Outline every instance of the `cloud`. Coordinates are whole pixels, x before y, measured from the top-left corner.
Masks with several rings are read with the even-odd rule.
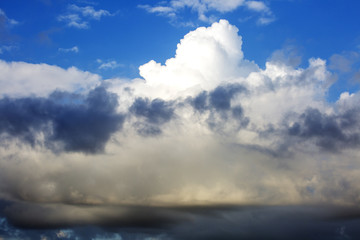
[[[2,54],[6,52],[13,51],[11,50],[18,48],[14,46],[9,45],[11,46],[4,45],[6,46],[0,46],[0,54]]]
[[[248,1],[244,4],[251,10],[252,10],[260,12],[266,12],[270,11],[269,9],[263,2],[259,1]]]
[[[59,48],[58,50],[61,52],[65,52],[66,53],[71,52],[78,53],[79,52],[79,48],[76,46],[75,46],[71,48]]]
[[[170,1],[164,1],[159,4],[154,6],[148,5],[139,5],[139,7],[144,9],[148,12],[157,14],[169,17],[172,21],[176,21],[177,18],[181,15],[181,11],[185,9],[189,9],[197,13],[199,20],[205,22],[209,22],[211,23],[217,20],[219,14],[233,11],[241,7],[245,7],[253,11],[261,13],[262,17],[257,21],[261,24],[267,24],[275,20],[271,11],[267,5],[261,1],[229,0],[222,1],[216,0],[190,0],[192,1],[184,0],[172,0]],[[215,15],[208,15],[214,12],[218,13]]]
[[[264,2],[258,1],[247,1],[245,4],[245,5],[249,10],[257,12],[261,14],[257,21],[257,24],[261,25],[265,25],[269,24],[274,21],[275,21],[275,17],[274,15],[270,9]]]
[[[298,136],[304,139],[309,139],[313,138],[317,139],[315,143],[327,151],[335,151],[349,147],[357,147],[360,143],[360,133],[356,129],[358,128],[358,124],[356,120],[358,118],[359,114],[358,110],[353,109],[342,114],[329,116],[320,112],[318,109],[308,108],[300,117],[300,121],[293,124],[289,129],[289,134],[292,136]]]
[[[109,69],[113,69],[118,68],[123,66],[123,64],[121,64],[113,60],[114,61],[108,61],[104,62],[103,60],[99,59],[97,59],[97,63],[99,63],[100,64],[99,69],[103,69],[104,70]]]
[[[89,24],[87,21],[83,21],[81,17],[79,15],[75,14],[68,14],[66,15],[62,15],[58,16],[57,20],[59,21],[66,22],[68,27],[73,27],[81,29],[85,29],[89,28]]]
[[[183,95],[185,91],[193,91],[193,95],[205,90],[210,90],[222,83],[232,83],[235,74],[237,77],[246,76],[251,71],[258,68],[255,64],[243,59],[243,52],[241,51],[242,41],[241,37],[237,35],[238,29],[230,25],[225,20],[221,20],[217,23],[215,23],[209,28],[200,28],[187,34],[180,42],[176,51],[175,57],[167,60],[164,65],[151,61],[139,67],[140,74],[146,81],[146,86],[151,86],[157,89],[157,94],[161,94],[160,98],[168,98]]]
[[[358,223],[348,219],[359,219],[358,199],[360,175],[358,159],[359,133],[359,92],[341,94],[335,103],[326,101],[328,90],[334,82],[334,76],[325,60],[311,57],[306,66],[299,67],[297,55],[290,48],[274,52],[263,68],[245,58],[242,48],[242,40],[237,28],[224,19],[207,27],[200,27],[184,36],[179,43],[175,54],[162,65],[152,60],[139,67],[141,79],[102,79],[97,75],[73,68],[65,69],[44,64],[32,64],[20,62],[0,62],[1,70],[0,128],[2,139],[0,143],[0,198],[8,202],[0,211],[16,227],[63,230],[76,225],[84,230],[74,229],[74,236],[88,236],[82,239],[98,238],[87,226],[110,229],[125,239],[140,237],[133,232],[142,233],[141,238],[152,237],[163,239],[236,239],[248,237],[282,239],[314,239],[321,236],[327,239],[359,236]],[[99,237],[119,238],[99,230]],[[46,237],[56,236],[42,233]]]
[[[0,42],[4,43],[9,42],[6,44],[13,44],[14,37],[11,33],[11,29],[15,26],[19,24],[20,23],[16,20],[9,18],[4,11],[0,8]]]
[[[273,17],[260,17],[257,22],[259,25],[265,25],[269,24],[274,21],[275,21],[275,18]]]
[[[84,72],[74,67],[71,67],[67,69],[63,69],[59,67],[46,64],[34,64],[23,62],[8,62],[0,60],[0,68],[2,73],[0,77],[0,83],[1,87],[0,94],[1,96],[16,97],[22,97],[34,95],[44,97],[56,90],[65,91],[86,91],[94,87],[100,83],[100,76],[88,72]]]
[[[159,6],[153,7],[149,5],[139,5],[138,7],[145,9],[147,12],[152,13],[156,13],[162,15],[164,15],[170,17],[174,17],[176,16],[173,8],[172,7],[164,6]]]
[[[124,120],[124,116],[120,115],[115,112],[118,103],[117,98],[114,94],[108,94],[104,88],[97,88],[89,92],[88,96],[84,99],[78,96],[63,92],[54,92],[48,99],[42,98],[27,98],[11,99],[5,98],[0,100],[0,133],[5,139],[8,137],[17,137],[34,146],[38,140],[36,136],[44,135],[45,139],[43,143],[56,151],[60,148],[55,145],[59,145],[67,151],[94,153],[103,151],[105,144],[109,139],[112,133],[120,129]]]
[[[334,54],[330,57],[329,62],[329,69],[330,69],[336,73],[338,78],[342,81],[346,82],[349,84],[357,84],[359,81],[360,72],[359,71],[360,61],[360,56],[359,52],[355,51],[343,51],[343,52],[336,54]]]
[[[68,11],[64,14],[57,17],[57,21],[65,22],[69,27],[73,27],[81,29],[86,29],[90,27],[89,24],[89,20],[99,20],[104,16],[112,16],[113,14],[106,10],[100,9],[101,10],[96,10],[91,6],[80,7],[74,4],[70,4],[68,7]]]
[[[20,23],[19,22],[13,19],[7,17],[6,13],[1,9],[0,10],[0,30],[1,30],[6,27],[11,27],[16,25]]]
[[[101,212],[102,215],[113,215],[112,222],[98,222],[97,226],[103,226],[102,228],[90,227],[76,228],[72,230],[65,229],[57,230],[45,230],[42,236],[66,237],[70,239],[105,239],[109,240],[128,239],[164,239],[169,240],[192,239],[236,239],[240,238],[263,239],[317,239],[321,238],[332,239],[357,238],[360,233],[357,227],[359,223],[358,216],[359,210],[345,207],[320,206],[272,206],[268,207],[260,206],[237,207],[233,206],[218,206],[204,207],[190,206],[188,207],[177,207],[154,208],[142,207],[125,209],[125,214],[121,216],[122,209],[114,208],[100,210],[96,207],[84,207],[89,213]],[[34,234],[35,230],[29,231],[23,230],[21,236],[25,237],[27,232],[34,239],[38,239],[41,231]],[[46,224],[35,214],[34,224]],[[31,226],[31,221],[22,223],[24,228]],[[11,210],[18,212],[21,209],[12,207]],[[51,215],[51,209],[42,209]],[[18,224],[17,219],[13,217],[13,222]],[[48,222],[45,226],[52,226]],[[21,215],[12,214],[17,217]]]
[[[344,52],[340,54],[334,54],[330,57],[330,61],[329,68],[333,70],[336,70],[342,72],[348,72],[352,71],[352,68],[354,64],[358,61],[360,56],[359,53],[355,52]]]
[[[101,10],[96,10],[91,6],[80,7],[74,4],[70,4],[72,5],[69,5],[69,10],[72,11],[80,13],[82,16],[92,18],[90,19],[100,20],[102,16],[111,16],[110,12],[106,11],[108,10],[99,9]]]
[[[299,48],[291,44],[287,44],[281,49],[279,49],[274,51],[269,59],[270,62],[277,62],[281,64],[285,64],[291,66],[296,67],[300,65],[302,61],[302,58],[299,52]]]
[[[151,101],[147,98],[145,99],[141,98],[137,98],[129,109],[130,113],[134,114],[136,116],[145,120],[145,123],[140,122],[136,122],[135,125],[138,129],[138,133],[144,136],[153,136],[161,134],[162,132],[159,126],[171,120],[174,116],[174,108],[172,102],[166,102],[160,99],[155,99]]]
[[[159,124],[160,124],[164,123],[168,121],[172,118],[174,110],[172,109],[170,104],[160,99],[156,99],[151,101],[151,102],[147,99],[137,98],[133,104],[130,108],[130,112],[134,113],[136,116],[140,116],[145,118],[148,121],[152,123]]]

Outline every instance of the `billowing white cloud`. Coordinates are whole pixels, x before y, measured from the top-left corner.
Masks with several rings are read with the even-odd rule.
[[[257,65],[253,63],[243,59],[243,53],[241,49],[242,43],[241,37],[237,35],[238,29],[232,26],[224,19],[219,22],[214,24],[208,28],[200,28],[188,34],[179,42],[175,57],[167,60],[164,65],[152,61],[139,67],[140,74],[146,81],[146,86],[156,90],[156,96],[166,99],[183,96],[189,91],[193,94],[199,93],[200,91],[213,89],[220,84],[230,83],[241,77],[245,77],[252,71],[258,70]],[[152,89],[144,89],[144,94],[151,94]],[[140,88],[135,90],[143,91]]]
[[[0,133],[3,140],[0,146],[0,198],[10,201],[22,201],[10,207],[7,214],[13,218],[41,225],[72,222],[84,224],[118,222],[148,220],[149,213],[132,206],[151,207],[236,204],[240,205],[255,204],[273,205],[286,204],[335,204],[353,206],[358,203],[360,174],[359,170],[360,122],[359,93],[343,93],[335,104],[326,102],[326,94],[334,80],[325,60],[314,58],[309,59],[308,67],[302,68],[283,60],[287,57],[274,57],[262,68],[255,63],[247,60],[242,50],[242,38],[238,34],[238,29],[225,20],[221,20],[208,27],[200,27],[184,36],[177,47],[176,54],[162,65],[153,60],[139,67],[142,79],[125,80],[109,79],[102,82],[103,88],[90,92],[86,102],[79,104],[76,100],[64,103],[68,108],[58,104],[48,105],[61,110],[59,114],[52,113],[42,127],[35,122],[9,122],[10,117],[0,117]],[[66,70],[61,68],[44,64],[12,63],[0,62],[2,95],[27,96],[31,94],[46,97],[50,91],[57,88],[74,92],[80,87],[87,89],[99,83],[99,76],[71,68]],[[1,109],[15,116],[31,115],[30,120],[44,116],[48,108],[31,105],[31,109],[22,110],[28,106],[21,101],[12,101],[13,106],[21,105],[13,111],[2,101]],[[48,146],[57,141],[64,144],[69,151],[54,150]],[[89,150],[89,146],[100,142],[106,153]],[[33,133],[33,146],[17,136],[25,132],[24,138]],[[103,141],[93,141],[94,136],[101,136]],[[114,121],[121,121],[121,127],[113,126]],[[37,217],[29,219],[24,212]],[[107,93],[104,88],[117,95]],[[70,145],[77,144],[77,148]]]
[[[95,74],[81,71],[74,67],[72,67],[65,69],[59,67],[46,64],[33,64],[22,62],[8,62],[0,60],[0,69],[1,73],[0,80],[0,95],[3,96],[15,97],[36,96],[46,96],[56,90],[76,92],[74,91],[87,91],[93,88],[100,83],[101,77]]]

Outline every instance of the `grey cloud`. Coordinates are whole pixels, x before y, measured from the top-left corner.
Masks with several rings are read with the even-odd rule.
[[[292,125],[288,130],[288,134],[291,136],[295,136],[305,140],[310,139],[315,139],[317,145],[325,150],[332,151],[336,151],[343,148],[359,146],[360,142],[360,135],[359,131],[353,131],[354,127],[358,126],[357,118],[360,114],[355,110],[346,112],[339,115],[329,115],[322,113],[317,109],[309,108],[299,117],[299,120]]]
[[[156,124],[162,124],[167,122],[171,120],[174,115],[174,110],[171,104],[171,103],[165,101],[160,99],[156,99],[151,101],[149,99],[145,98],[137,98],[130,108],[130,112],[134,114],[139,117],[144,117],[148,122]]]
[[[225,110],[229,110],[231,106],[230,107],[230,103],[231,99],[236,95],[234,94],[240,93],[245,91],[245,88],[242,86],[237,84],[233,84],[231,85],[223,86],[219,86],[209,94],[209,102],[212,107],[219,111]]]
[[[53,213],[44,207],[39,208],[28,204],[18,204],[7,209],[6,216],[10,221],[11,225],[6,225],[9,232],[21,227],[21,236],[28,236],[32,239],[38,239],[39,235],[55,236],[54,234],[60,235],[61,232],[68,233],[69,239],[96,239],[96,236],[113,237],[124,239],[145,239],[149,238],[175,240],[242,239],[270,239],[283,240],[294,239],[325,240],[356,239],[360,237],[360,231],[358,227],[360,220],[360,212],[358,207],[342,207],[322,205],[306,206],[245,206],[227,205],[172,207],[153,207],[137,206],[119,207],[82,206],[82,212],[87,212],[89,216],[94,216],[92,220],[78,221],[74,222],[67,217],[71,210],[75,210],[81,206],[61,206],[62,214],[56,214],[57,218],[52,218]],[[70,229],[66,229],[70,223],[74,224]],[[31,215],[21,216],[26,213]]]
[[[198,95],[194,98],[190,100],[191,102],[191,104],[195,110],[202,112],[208,109],[208,95],[206,91],[204,91]]]
[[[353,51],[351,52],[344,52],[340,54],[335,54],[330,57],[330,61],[329,68],[333,70],[336,70],[342,72],[348,72],[352,71],[353,65],[358,61],[360,57],[359,53]]]
[[[100,87],[90,92],[86,97],[64,92],[55,92],[48,98],[27,98],[13,99],[5,98],[0,100],[0,133],[4,136],[17,137],[34,146],[37,142],[36,137],[40,132],[46,135],[46,143],[51,149],[55,146],[54,142],[60,141],[64,145],[64,149],[67,151],[94,153],[103,151],[105,145],[112,133],[120,129],[124,120],[124,116],[116,113],[116,108],[118,104],[116,95],[108,93],[104,88]]]
[[[332,55],[329,60],[329,69],[334,70],[332,71],[336,72],[337,76],[341,81],[345,81],[349,84],[355,84],[359,83],[359,79],[360,74],[359,70],[360,66],[360,56],[359,52],[355,51],[344,51],[343,53],[337,54]]]
[[[190,103],[195,110],[202,112],[206,110],[213,109],[217,111],[225,111],[231,109],[231,101],[233,97],[237,94],[241,93],[246,92],[246,88],[239,84],[231,84],[223,86],[219,86],[209,93],[205,91],[202,92],[195,97],[190,99]]]
[[[158,126],[150,124],[144,124],[139,122],[135,124],[134,124],[137,129],[138,133],[143,136],[147,137],[148,136],[154,136],[161,135],[162,131]]]
[[[229,85],[220,86],[209,92],[204,91],[199,94],[195,97],[188,100],[196,112],[204,113],[206,111],[210,111],[210,114],[208,120],[209,127],[215,130],[220,126],[223,125],[223,121],[227,121],[229,117],[238,121],[239,123],[239,127],[246,127],[249,122],[249,118],[245,117],[243,108],[239,105],[231,106],[231,100],[238,94],[244,93],[247,91],[246,88],[239,84],[227,84]]]
[[[162,131],[158,126],[167,123],[175,116],[174,111],[174,107],[172,102],[167,102],[163,100],[159,99],[150,100],[147,98],[136,98],[132,105],[129,109],[130,113],[141,119],[146,122],[138,122],[134,125],[138,130],[139,135],[148,136],[160,135]]]
[[[302,61],[302,56],[299,54],[298,47],[290,44],[292,43],[288,43],[281,49],[277,50],[273,52],[269,60],[271,62],[275,62],[279,64],[285,64],[291,66],[296,67],[300,65]]]

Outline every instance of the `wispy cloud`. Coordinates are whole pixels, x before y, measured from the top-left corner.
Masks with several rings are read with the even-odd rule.
[[[121,64],[115,61],[116,60],[108,61],[104,61],[100,59],[97,59],[97,63],[98,63],[101,65],[97,68],[105,70],[106,69],[113,69],[121,67],[123,67],[123,64]]]
[[[76,46],[75,46],[71,48],[59,48],[58,51],[63,52],[67,52],[65,53],[71,52],[78,53],[79,52],[79,48]]]
[[[15,46],[10,45],[6,45],[4,46],[0,46],[0,54],[2,54],[6,52],[8,52],[16,48]]]
[[[6,13],[1,9],[0,10],[0,28],[2,24],[3,25],[12,26],[19,24],[19,22],[13,19],[7,17]]]
[[[99,10],[95,10],[94,7],[90,6],[80,7],[74,4],[72,4],[68,6],[68,11],[64,14],[57,17],[58,21],[65,22],[69,27],[73,27],[81,29],[86,29],[90,27],[89,22],[91,20],[99,20],[104,16],[112,16],[113,14],[106,10],[101,9]]]
[[[181,12],[186,9],[190,9],[191,11],[196,12],[199,20],[205,22],[212,22],[216,21],[220,14],[233,11],[241,7],[245,7],[249,10],[257,12],[260,16],[258,22],[258,23],[262,25],[267,24],[275,20],[272,13],[270,9],[264,2],[260,1],[231,0],[218,1],[218,0],[197,1],[178,0],[173,0],[169,1],[164,1],[156,5],[139,5],[138,7],[145,9],[147,12],[156,14],[168,17],[174,20],[181,15]],[[216,11],[216,14],[212,13]]]
[[[139,8],[143,8],[144,9],[148,12],[151,13],[155,13],[160,15],[164,15],[170,17],[174,17],[176,16],[175,9],[169,6],[155,6],[155,7],[148,5],[138,5]]]
[[[251,10],[257,11],[260,12],[267,12],[271,10],[263,3],[265,2],[257,1],[248,1],[244,4]]]
[[[91,18],[92,19],[101,20],[99,19],[103,16],[111,16],[110,12],[106,10],[101,9],[99,10],[95,10],[92,6],[80,7],[74,4],[73,4],[69,6],[69,10],[72,11],[80,13],[82,16]]]

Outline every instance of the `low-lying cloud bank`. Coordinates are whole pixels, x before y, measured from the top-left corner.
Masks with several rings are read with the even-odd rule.
[[[334,79],[323,59],[310,59],[307,68],[299,68],[273,57],[262,70],[256,63],[245,59],[241,49],[242,41],[237,28],[223,19],[207,28],[201,27],[187,34],[179,43],[174,58],[168,59],[164,65],[151,61],[139,67],[142,79],[125,80],[115,79],[103,80],[97,75],[71,68],[67,70],[44,64],[12,63],[1,61],[0,67],[4,73],[0,78],[1,89],[0,110],[0,198],[7,203],[1,205],[1,214],[18,227],[52,228],[86,224],[130,229],[166,229],[155,233],[172,233],[161,235],[164,239],[217,239],[246,238],[248,231],[236,230],[238,224],[245,224],[253,233],[258,233],[256,224],[267,225],[280,213],[277,227],[285,225],[290,212],[303,213],[302,207],[268,208],[264,217],[257,217],[257,211],[239,210],[239,206],[329,205],[319,216],[323,216],[327,212],[358,212],[360,171],[359,157],[360,133],[360,120],[359,93],[343,93],[335,103],[326,102],[326,94]],[[305,206],[304,218],[291,217],[291,223],[301,222],[299,229],[312,229],[304,220],[318,214],[319,210]],[[336,231],[333,239],[347,233],[340,226],[331,224],[331,231],[324,226],[324,234]],[[185,223],[190,221],[199,231],[190,236],[180,232],[191,232]],[[207,218],[208,214],[222,217],[221,225],[216,217]],[[255,215],[253,225],[246,220]],[[273,232],[273,239],[283,239]],[[351,230],[358,237],[359,232]]]

